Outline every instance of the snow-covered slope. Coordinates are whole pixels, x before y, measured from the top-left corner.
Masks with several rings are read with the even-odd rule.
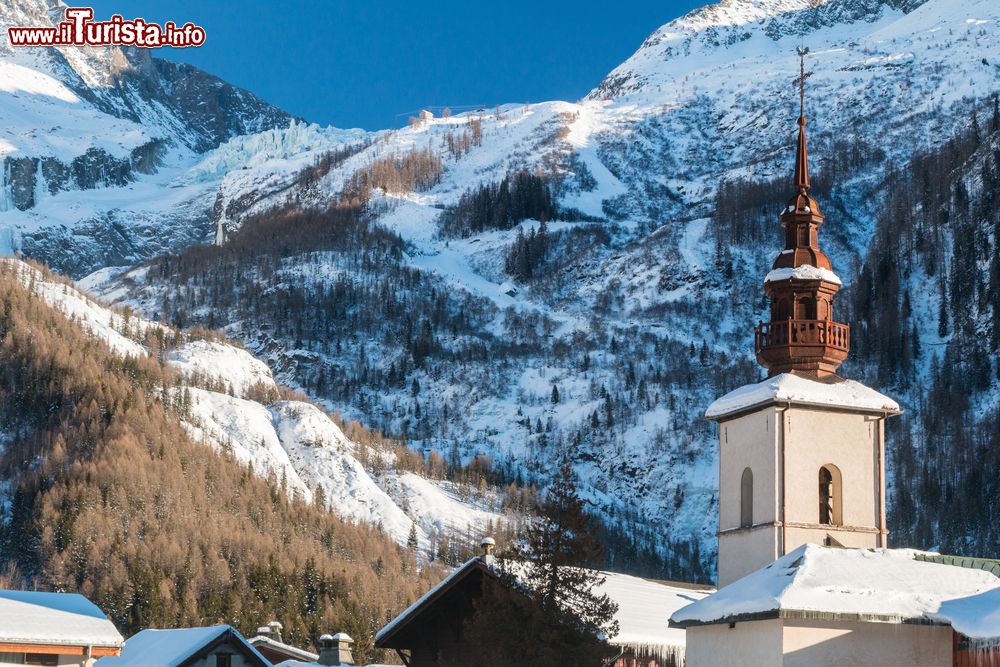
[[[58,0],[10,0],[0,7],[0,57],[8,63],[20,64],[34,71],[36,77],[49,77],[60,83],[58,87],[72,90],[76,98],[74,107],[64,109],[68,126],[78,111],[127,120],[148,130],[149,135],[172,140],[196,152],[203,152],[234,136],[286,125],[292,117],[246,91],[236,88],[191,66],[180,65],[154,58],[148,49],[127,49],[116,47],[14,47],[8,41],[6,27],[11,26],[51,26],[63,20],[66,4]],[[29,97],[20,101],[26,110],[43,103],[43,99]],[[39,129],[50,129],[53,116],[47,116]],[[77,129],[85,136],[91,127],[83,126]],[[41,95],[44,91],[34,90],[31,95]],[[70,101],[63,93],[59,98]]]
[[[260,387],[263,391],[278,391],[270,368],[247,352],[228,344],[219,342],[196,340],[187,343],[167,355],[169,362],[190,377],[206,378],[221,385],[229,393],[242,398],[251,388]]]
[[[144,356],[150,353],[144,343],[150,336],[177,346],[165,354],[166,361],[186,379],[174,391],[177,403],[183,406],[184,424],[195,439],[229,453],[256,473],[281,483],[288,493],[310,502],[321,502],[346,519],[381,526],[398,544],[405,545],[414,527],[423,550],[435,549],[440,540],[452,537],[464,544],[469,528],[474,535],[481,534],[488,522],[496,526],[509,518],[493,507],[500,505],[497,493],[457,495],[453,484],[396,469],[393,451],[366,451],[366,458],[379,460],[379,473],[370,472],[358,459],[360,445],[347,438],[334,420],[311,403],[295,400],[274,400],[267,405],[242,395],[278,394],[271,368],[244,350],[222,341],[191,339],[185,334],[133,315],[112,311],[68,284],[18,260],[4,258],[2,268],[17,270],[19,280],[45,301],[123,356]],[[447,519],[441,520],[441,510],[446,510]]]

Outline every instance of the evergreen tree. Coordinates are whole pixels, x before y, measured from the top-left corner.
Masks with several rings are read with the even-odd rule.
[[[407,540],[407,547],[412,551],[416,551],[418,547],[418,536],[416,528],[415,523],[413,523]]]
[[[552,614],[570,613],[583,629],[593,634],[614,635],[619,630],[614,616],[618,607],[607,595],[597,592],[606,579],[597,572],[583,568],[597,566],[603,562],[604,550],[594,537],[593,521],[585,512],[584,504],[577,494],[569,457],[564,456],[560,465],[559,476],[540,501],[538,516],[529,521],[525,529],[525,540],[512,548],[510,558],[504,561],[504,571],[518,570],[518,580],[526,586],[533,600],[544,610]]]

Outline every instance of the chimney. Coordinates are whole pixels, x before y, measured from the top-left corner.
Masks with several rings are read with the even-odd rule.
[[[322,665],[328,665],[332,666],[341,665],[354,665],[351,646],[355,642],[350,636],[345,633],[341,632],[333,636],[326,634],[322,635],[319,640],[319,654],[318,663]]]
[[[496,542],[492,537],[486,536],[481,541],[482,554],[481,559],[488,565],[492,565],[495,561],[494,553]]]
[[[283,627],[281,623],[275,620],[270,622],[266,625],[258,627],[256,632],[258,636],[266,637],[277,642],[282,642],[281,633]]]
[[[274,620],[268,623],[268,627],[270,630],[270,634],[271,638],[278,642],[282,642],[282,638],[281,633],[283,626],[278,620]]]

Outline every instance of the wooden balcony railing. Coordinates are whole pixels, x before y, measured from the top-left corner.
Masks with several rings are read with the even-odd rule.
[[[824,320],[790,320],[761,323],[755,330],[755,352],[758,353],[769,348],[790,347],[824,346],[848,352],[850,340],[850,325]]]

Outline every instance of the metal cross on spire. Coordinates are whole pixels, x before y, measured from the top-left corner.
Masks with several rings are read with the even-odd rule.
[[[809,53],[808,47],[800,47],[797,48],[797,52],[800,58],[800,74],[797,80],[799,85],[800,99],[800,117],[804,117],[804,87],[805,81],[812,73],[806,73],[804,65],[804,61],[805,55]]]
[[[800,74],[798,78],[800,98],[800,115],[798,119],[799,132],[797,146],[794,180],[796,191],[804,194],[809,187],[808,162],[805,131],[806,119],[804,115],[804,82],[809,75],[805,70],[804,61],[805,55],[809,52],[807,47],[798,47],[797,52],[800,58]]]

